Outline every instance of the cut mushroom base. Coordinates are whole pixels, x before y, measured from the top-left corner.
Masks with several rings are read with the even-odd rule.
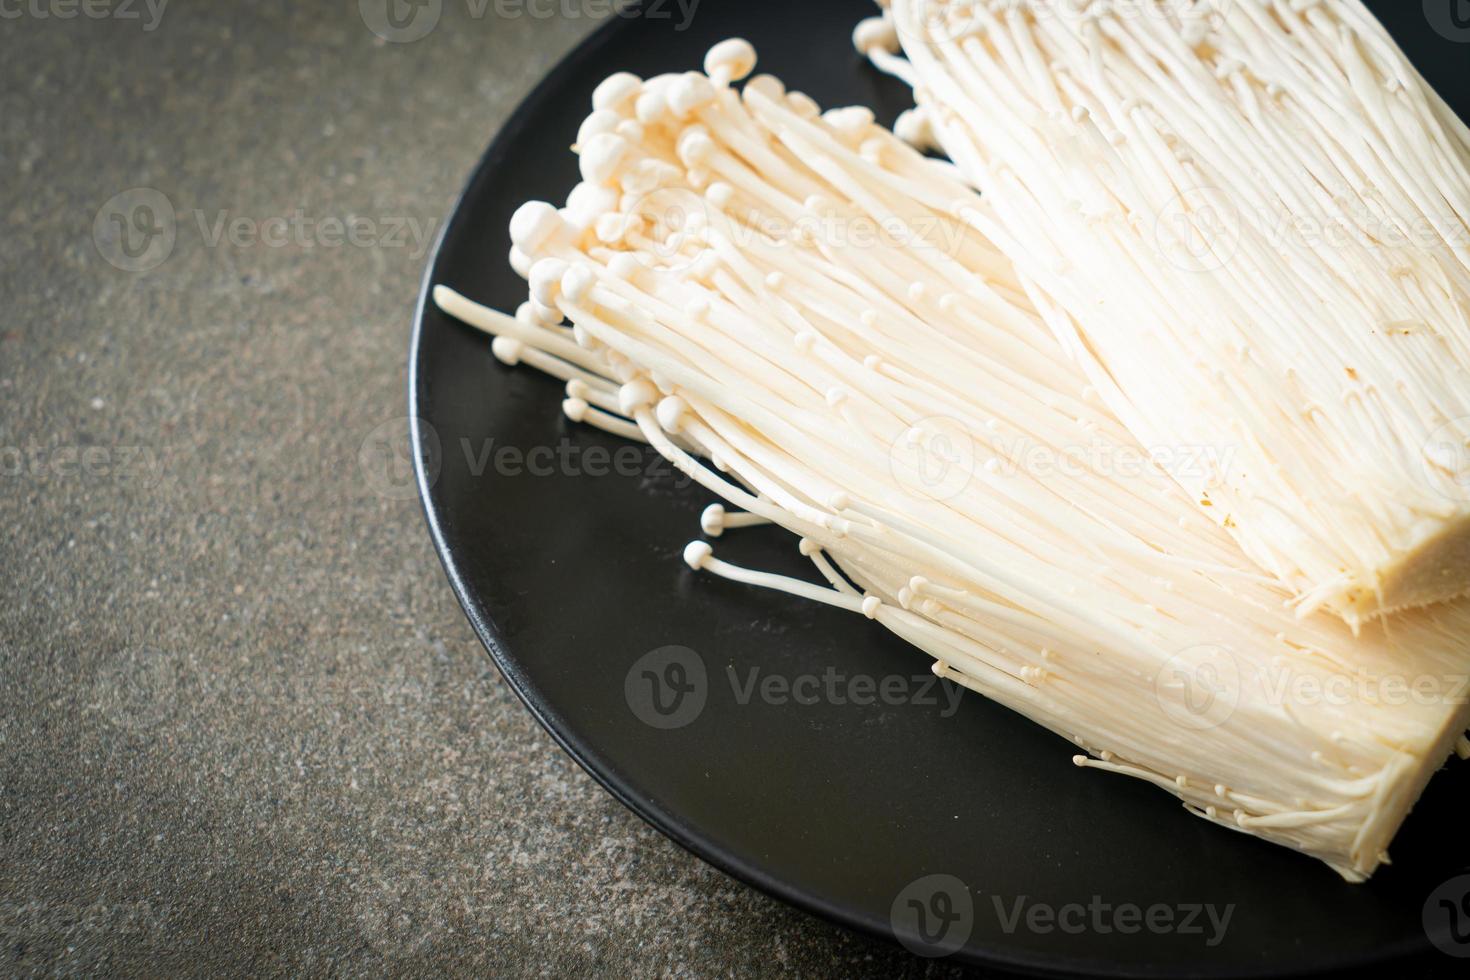
[[[876,65],[912,85],[919,110],[908,128],[916,138],[936,141],[993,204],[996,240],[1034,290],[1053,331],[1137,438],[1151,445],[1213,447],[1221,471],[1175,473],[1210,518],[1228,528],[1249,556],[1296,592],[1302,615],[1329,608],[1354,626],[1381,614],[1462,596],[1470,589],[1470,134],[1359,0],[1236,0],[1230,3],[893,0],[882,17],[863,22],[853,41]]]
[[[1458,603],[1352,632],[1335,616],[1294,616],[1286,591],[1259,571],[1163,471],[1148,465],[1120,474],[1116,463],[1150,456],[1102,406],[1086,375],[1069,361],[990,237],[991,209],[943,164],[924,158],[855,108],[826,112],[767,75],[732,89],[754,66],[754,52],[738,40],[711,49],[704,75],[614,76],[598,88],[578,146],[584,179],[561,209],[536,201],[515,212],[510,231],[532,295],[513,318],[479,306],[441,285],[433,295],[443,310],[497,336],[496,355],[568,381],[568,408],[579,420],[644,440],[723,502],[700,522],[710,538],[743,524],[773,522],[794,533],[825,586],[725,564],[703,540],[684,555],[695,569],[817,600],[871,618],[934,657],[936,672],[1021,712],[1074,742],[1080,764],[1147,779],[1181,798],[1193,813],[1319,857],[1352,881],[1371,875],[1419,791],[1465,732],[1470,606]],[[1389,698],[1388,681],[1405,677],[1432,681],[1431,698]],[[1304,681],[1322,691],[1353,678],[1350,698],[1296,696]],[[1068,466],[1085,446],[1091,465]]]

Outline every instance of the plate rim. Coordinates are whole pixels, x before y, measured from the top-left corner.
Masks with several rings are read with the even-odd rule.
[[[423,410],[429,391],[428,379],[420,373],[428,316],[437,309],[432,298],[446,244],[468,217],[463,204],[494,169],[494,164],[519,133],[525,130],[548,93],[559,91],[583,60],[609,45],[641,18],[624,15],[611,17],[578,42],[527,90],[472,166],[433,242],[420,282],[414,310],[407,367],[407,413],[413,470],[419,506],[441,565],[459,605],[488,656],[519,701],[559,747],[607,793],[652,828],[701,861],[744,884],[809,914],[901,949],[896,937],[883,923],[840,903],[792,884],[693,830],[682,816],[637,793],[631,782],[585,741],[569,733],[559,714],[517,662],[498,627],[466,580],[443,528],[443,503],[434,496],[436,476],[429,473],[425,463],[434,456],[425,443]],[[1369,954],[1318,960],[1304,970],[1214,968],[1205,961],[1187,974],[1160,966],[1131,966],[1099,959],[1010,953],[994,948],[967,945],[935,962],[960,963],[1040,977],[1235,977],[1257,980],[1328,975],[1408,963],[1432,950],[1426,935],[1389,944]],[[648,0],[630,0],[626,10],[642,8]]]

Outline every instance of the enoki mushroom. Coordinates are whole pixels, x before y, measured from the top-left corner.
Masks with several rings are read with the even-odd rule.
[[[1296,591],[1302,615],[1327,607],[1355,625],[1378,614],[1464,595],[1470,587],[1470,133],[1359,0],[893,0],[883,18],[864,22],[854,39],[877,65],[912,84],[919,111],[906,121],[909,135],[938,143],[995,208],[995,240],[1036,294],[1038,308],[1114,413],[1147,445],[1213,447],[1219,473],[1174,473],[1209,518],[1229,529],[1249,556]]]
[[[730,40],[709,51],[704,74],[611,77],[598,88],[576,144],[583,179],[561,207],[532,201],[513,215],[511,263],[529,279],[529,297],[512,318],[438,285],[433,296],[445,312],[495,335],[494,355],[565,380],[571,419],[647,442],[717,498],[684,556],[691,568],[817,600],[871,619],[935,658],[934,672],[1006,705],[1073,741],[1078,765],[1141,777],[1178,796],[1193,814],[1316,856],[1355,881],[1374,871],[1406,812],[1467,727],[1462,686],[1470,608],[1456,604],[1352,632],[1335,616],[1295,617],[1286,591],[1258,570],[1106,409],[1083,371],[1067,359],[1008,262],[986,235],[991,209],[942,163],[923,157],[856,107],[825,112],[769,75],[744,80],[756,61],[748,43]],[[815,583],[734,566],[717,558],[711,541],[742,526],[769,522],[791,531],[815,569]],[[1348,677],[1356,693],[1348,699],[1294,697],[1303,680],[1321,687]],[[1390,697],[1387,682],[1406,676],[1429,678],[1429,698]]]

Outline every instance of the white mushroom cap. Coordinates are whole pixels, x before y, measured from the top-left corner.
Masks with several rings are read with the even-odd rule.
[[[619,174],[624,160],[632,146],[622,137],[610,132],[604,132],[593,136],[581,148],[579,159],[579,169],[584,180],[597,185],[611,184]]]
[[[687,73],[670,86],[666,99],[669,108],[678,119],[685,119],[692,113],[715,100],[716,96],[715,88],[708,78],[697,73]]]
[[[533,260],[517,246],[511,245],[508,258],[510,266],[520,278],[525,279],[529,277],[530,268]]]
[[[529,282],[532,299],[546,308],[555,308],[561,287],[561,280],[568,267],[567,261],[557,258],[549,257],[537,260],[532,266]]]
[[[513,214],[510,223],[510,236],[514,245],[526,255],[534,258],[540,256],[543,246],[565,229],[565,223],[554,206],[544,201],[530,201],[520,206]]]
[[[595,110],[605,110],[618,112],[621,116],[642,89],[642,80],[637,75],[626,72],[620,72],[608,77],[595,88],[592,95],[592,104]]]
[[[624,119],[616,113],[606,110],[598,110],[586,117],[578,129],[575,149],[584,146],[596,135],[615,132]]]
[[[756,51],[749,41],[738,38],[732,38],[718,43],[709,49],[704,60],[704,71],[716,85],[727,85],[731,82],[743,79],[754,69],[757,59]]]
[[[899,53],[900,45],[896,29],[890,18],[879,16],[867,18],[859,22],[854,29],[852,37],[854,46],[858,52],[866,56],[876,49],[893,54]]]

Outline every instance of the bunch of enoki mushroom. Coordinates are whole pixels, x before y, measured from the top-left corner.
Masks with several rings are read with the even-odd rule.
[[[935,671],[1006,705],[1075,742],[1077,764],[1143,778],[1176,795],[1197,815],[1312,854],[1355,881],[1372,873],[1425,782],[1463,738],[1470,607],[1449,604],[1353,630],[1335,615],[1295,616],[1288,591],[1255,566],[1177,483],[1159,447],[1143,447],[1106,408],[1084,371],[1070,360],[992,236],[993,206],[968,189],[948,164],[924,157],[854,107],[826,112],[768,75],[748,80],[756,56],[744,41],[712,48],[703,73],[607,79],[575,143],[583,178],[560,207],[533,201],[513,216],[511,261],[530,282],[530,297],[512,317],[487,309],[440,285],[434,299],[446,312],[495,335],[494,354],[565,380],[569,417],[647,442],[724,502],[706,514],[705,532],[770,521],[794,532],[824,585],[738,568],[717,559],[705,539],[684,553],[693,568],[802,595],[866,616],[935,658]],[[1353,698],[1293,698],[1303,678],[1323,691],[1351,677]],[[1391,697],[1389,681],[1427,682],[1430,697]]]
[[[1036,292],[1053,331],[1119,419],[1142,441],[1232,448],[1216,480],[1176,473],[1207,515],[1227,528],[1253,560],[1292,588],[1302,613],[1327,607],[1355,626],[1380,614],[1470,594],[1470,130],[1431,88],[1361,1],[1348,0],[892,0],[883,18],[866,21],[855,38],[876,64],[913,84],[919,121],[996,211],[998,242]]]

